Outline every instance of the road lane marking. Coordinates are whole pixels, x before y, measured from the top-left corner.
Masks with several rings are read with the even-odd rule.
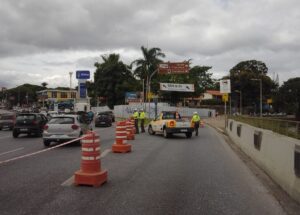
[[[22,148],[19,148],[9,151],[1,153],[0,152],[0,156],[11,153],[17,151],[24,149],[24,147],[20,147]]]
[[[62,183],[61,186],[72,186],[74,182],[74,175],[72,176]],[[105,150],[104,150],[103,154],[102,152],[100,158],[104,158],[107,154],[111,152],[111,149],[107,149]]]

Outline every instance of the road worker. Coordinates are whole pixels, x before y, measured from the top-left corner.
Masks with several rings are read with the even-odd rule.
[[[136,132],[136,134],[139,134],[138,122],[139,120],[139,113],[137,109],[135,107],[134,111],[133,115],[132,115],[134,120]]]
[[[197,112],[194,112],[193,115],[191,122],[194,124],[194,127],[195,131],[197,137],[198,135],[198,130],[200,122],[200,117]]]
[[[144,127],[145,119],[146,115],[143,109],[140,109],[139,116],[139,117],[141,124],[140,123],[141,129],[141,133],[144,133],[145,131]]]

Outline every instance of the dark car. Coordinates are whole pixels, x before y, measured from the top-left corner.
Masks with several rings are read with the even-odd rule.
[[[15,122],[15,115],[13,114],[4,114],[0,115],[0,130],[5,129],[7,129],[12,130],[14,126]]]
[[[98,115],[103,114],[110,115],[113,123],[114,121],[115,123],[115,117],[113,111],[101,111],[103,112],[99,112]]]
[[[103,113],[99,114],[96,116],[95,123],[95,127],[104,126],[112,126],[112,119],[111,115],[107,114],[101,114]]]
[[[32,134],[38,136],[42,136],[43,130],[44,127],[48,120],[43,114],[31,113],[22,113],[17,115],[15,124],[13,130],[13,137],[16,138],[20,135],[18,134],[25,134],[30,135]]]

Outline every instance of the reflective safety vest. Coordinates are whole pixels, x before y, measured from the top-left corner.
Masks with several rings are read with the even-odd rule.
[[[145,112],[143,110],[141,113],[140,111],[140,115],[139,118],[141,119],[145,119]]]
[[[192,118],[192,122],[199,122],[200,120],[200,116],[198,114],[194,114]]]
[[[139,114],[136,110],[133,114],[133,118],[136,119],[140,118],[139,117]]]

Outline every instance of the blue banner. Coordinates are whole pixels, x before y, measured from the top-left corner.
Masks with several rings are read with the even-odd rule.
[[[90,71],[86,70],[80,70],[76,71],[76,79],[90,79]]]

